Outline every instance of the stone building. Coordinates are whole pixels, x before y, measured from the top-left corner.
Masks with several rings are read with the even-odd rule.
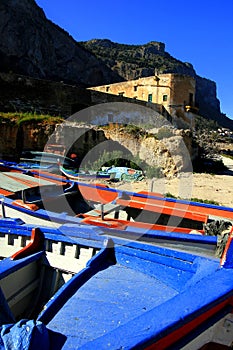
[[[89,89],[97,91],[144,101],[162,105],[173,118],[177,119],[179,125],[179,120],[191,126],[193,125],[194,115],[198,110],[195,105],[195,99],[196,83],[195,78],[185,75],[168,73],[166,74],[159,74],[154,76],[142,78],[135,80],[93,87],[89,88]]]

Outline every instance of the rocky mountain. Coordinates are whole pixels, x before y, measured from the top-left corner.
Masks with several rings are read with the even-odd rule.
[[[162,73],[177,73],[195,76],[195,71],[190,63],[184,63],[174,58],[168,53],[165,50],[165,44],[160,42],[153,41],[143,45],[131,45],[115,43],[107,39],[95,39],[85,42],[80,42],[83,46],[93,53],[109,67],[114,71],[116,71],[124,80],[131,80],[154,75],[155,71]]]
[[[165,51],[165,44],[154,41],[144,45],[127,45],[114,43],[109,40],[94,40],[78,43],[64,30],[47,19],[42,9],[37,5],[35,0],[0,0],[0,72],[21,74],[36,78],[66,82],[84,87],[101,85],[153,75],[155,71],[164,72],[172,72],[191,75],[195,77],[197,82],[196,102],[199,106],[199,113],[205,117],[215,120],[222,126],[233,128],[233,121],[220,112],[220,103],[216,95],[216,83],[198,76],[190,63],[181,62]]]
[[[0,0],[0,70],[4,72],[13,72],[39,78],[70,82],[83,85],[93,85],[111,82],[120,80],[117,74],[110,69],[101,61],[79,44],[65,31],[47,19],[42,9],[38,6],[34,0]]]

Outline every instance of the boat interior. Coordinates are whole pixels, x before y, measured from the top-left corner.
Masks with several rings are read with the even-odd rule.
[[[185,328],[193,316],[200,320],[200,330],[215,321],[217,310],[219,319],[232,311],[233,301],[232,297],[233,279],[233,237],[230,233],[222,258],[207,257],[197,253],[170,249],[158,245],[154,246],[136,242],[129,242],[95,235],[90,227],[85,233],[82,229],[71,237],[68,225],[60,235],[55,235],[56,230],[33,228],[30,239],[28,230],[25,226],[25,234],[30,241],[22,248],[14,241],[14,253],[0,262],[0,324],[14,323],[22,319],[34,319],[43,323],[50,330],[63,335],[69,335],[66,340],[67,344],[74,341],[80,345],[86,345],[90,348],[93,341],[98,349],[107,343],[118,342],[124,339],[132,348],[141,341],[148,346],[167,334],[176,331],[176,324]],[[5,231],[9,233],[7,245],[13,245],[9,239],[16,239],[17,234],[9,224]],[[188,327],[187,342],[197,334]],[[131,337],[130,329],[134,329],[136,336]],[[163,313],[170,309],[169,317]],[[215,310],[217,304],[221,306]],[[149,325],[145,331],[145,324]],[[23,234],[23,228],[19,233]]]
[[[7,323],[24,318],[33,318],[41,311],[44,305],[54,294],[61,287],[75,274],[84,268],[88,260],[100,250],[103,244],[103,239],[93,236],[89,241],[85,235],[80,235],[77,231],[77,237],[72,238],[54,230],[48,230],[44,229],[45,234],[38,228],[33,228],[31,232],[27,228],[24,230],[16,230],[12,233],[12,225],[6,226],[5,233],[2,227],[0,236],[1,250],[0,273],[0,298],[2,307],[0,313],[0,319],[2,323]],[[10,315],[9,320],[4,317]]]
[[[216,313],[208,313],[216,302],[225,301],[218,318],[232,311],[232,295],[229,299],[228,293],[232,287],[232,280],[225,283],[224,288],[216,287],[215,293],[208,293],[209,280],[215,276],[220,282],[226,279],[224,268],[220,274],[220,259],[209,259],[196,255],[155,247],[149,247],[145,245],[133,244],[122,246],[116,245],[109,239],[107,246],[89,261],[85,269],[71,279],[48,303],[45,308],[37,318],[50,329],[65,335],[69,334],[67,341],[67,348],[69,348],[69,343],[75,341],[81,346],[91,347],[93,340],[96,348],[102,349],[107,344],[115,348],[124,342],[130,349],[139,344],[144,348],[164,337],[166,342],[180,340],[176,332],[177,325],[185,328],[192,315],[202,318],[201,326],[205,328],[207,323],[213,322],[212,316]],[[196,334],[189,329],[180,333],[183,342],[186,335],[189,342]],[[167,340],[165,335],[174,331],[176,335],[174,339]],[[134,338],[131,333],[132,328],[134,332]],[[169,316],[165,313],[169,310]],[[230,272],[233,278],[233,271]]]

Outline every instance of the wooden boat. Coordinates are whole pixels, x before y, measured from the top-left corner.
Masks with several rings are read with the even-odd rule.
[[[79,272],[71,271],[76,264],[56,265],[59,259],[51,260],[54,250],[44,250],[43,239],[51,238],[56,241],[57,236],[36,227],[33,232],[34,241],[27,246],[0,262],[0,308],[1,343],[12,349],[17,345],[17,349],[146,349],[173,349],[196,350],[208,344],[222,344],[226,348],[231,346],[233,338],[233,232],[230,233],[221,258],[216,258],[194,251],[188,252],[140,243],[129,243],[115,238],[101,241],[93,232],[86,241],[88,246],[94,247],[96,253]],[[86,246],[77,234],[73,245]],[[59,236],[59,245],[65,243],[69,234]],[[59,257],[64,256],[64,250],[60,248],[55,251]],[[15,234],[13,226],[10,234],[8,226],[8,235]],[[74,276],[67,279],[66,273]]]
[[[130,182],[135,181],[139,181],[143,179],[144,177],[142,171],[126,167],[112,167],[105,169],[107,170],[98,171],[78,172],[68,170],[61,166],[59,166],[60,172],[66,177],[71,180],[75,180],[96,179],[102,179],[114,181],[126,181]]]
[[[58,165],[58,161],[64,168],[69,169],[74,169],[78,166],[77,165],[74,160],[68,157],[64,156],[63,155],[50,152],[46,152],[34,151],[27,150],[29,151],[23,151],[21,155],[20,160],[21,163],[32,164],[37,164],[41,166],[45,166]]]
[[[81,220],[75,219],[75,215],[91,208],[83,199],[75,183],[71,182],[65,182],[61,179],[43,178],[34,177],[29,174],[22,171],[12,171],[8,172],[0,172],[0,180],[1,210],[1,215],[5,217],[19,217],[26,222],[43,225],[59,225],[69,219],[77,223]]]
[[[87,180],[85,181],[92,180],[101,179],[105,180],[109,180],[114,178],[114,174],[111,174],[105,171],[77,171],[66,169],[64,167],[60,166],[59,167],[60,173],[66,177],[68,179],[74,181]]]
[[[109,174],[114,174],[114,179],[117,181],[124,181],[128,182],[135,181],[140,181],[145,178],[144,177],[142,170],[138,170],[133,168],[126,167],[122,167],[112,166],[107,170]]]
[[[0,160],[0,166],[4,167],[5,166],[11,167],[13,169],[18,169],[28,170],[33,169],[31,170],[37,169],[46,171],[52,173],[59,173],[59,169],[58,165],[54,164],[47,164],[43,165],[39,163],[27,162],[19,162],[19,163],[11,161],[6,161]]]
[[[221,256],[222,252],[222,245],[226,242],[224,241],[220,244],[216,236],[209,236],[193,234],[185,234],[182,232],[166,232],[162,230],[148,230],[143,232],[135,227],[128,227],[123,231],[117,228],[113,229],[102,226],[91,226],[74,223],[76,224],[68,223],[61,225],[58,227],[40,226],[40,229],[46,238],[49,237],[56,237],[56,242],[63,240],[65,240],[65,235],[68,239],[68,242],[73,241],[78,237],[82,237],[86,240],[94,236],[96,241],[98,240],[103,241],[103,239],[114,238],[115,241],[119,240],[128,242],[132,241],[145,242],[148,244],[163,246],[173,249],[187,251],[195,249],[195,251],[203,252],[203,254],[210,256]],[[30,236],[30,233],[35,226],[31,224],[26,224],[21,218],[0,218],[0,243],[5,253],[4,258],[14,253],[16,249],[22,246],[25,246]],[[51,243],[46,243],[46,247],[51,250]],[[65,251],[64,247],[60,250]],[[215,249],[218,245],[218,250]]]
[[[121,191],[111,188],[104,184],[86,183],[76,181],[72,182],[57,175],[44,172],[32,171],[25,173],[20,169],[10,168],[10,172],[4,172],[0,173],[2,180],[0,184],[0,193],[4,198],[4,203],[2,206],[2,215],[10,217],[20,217],[27,223],[36,222],[41,225],[54,224],[58,226],[67,222],[74,223],[80,223],[124,230],[129,227],[144,232],[152,229],[154,230],[175,231],[189,233],[196,229],[200,234],[204,233],[203,226],[213,219],[219,219],[233,221],[233,208],[229,208],[198,203],[165,198],[160,195],[148,192],[143,192],[137,193]],[[43,203],[36,202],[30,198],[35,191],[34,186],[38,190],[38,184],[43,185],[44,181],[54,185],[56,191],[53,195],[60,193],[60,198],[47,200],[48,194],[42,190],[46,197],[42,197]],[[14,188],[9,187],[10,179],[14,182]],[[1,169],[6,171],[6,167]]]

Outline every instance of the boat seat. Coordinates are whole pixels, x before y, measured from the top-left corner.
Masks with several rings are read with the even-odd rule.
[[[88,212],[83,215],[85,217],[89,216],[98,217],[102,215],[106,215],[112,212],[114,212],[120,210],[121,206],[122,205],[117,204],[107,203],[108,204],[100,205],[96,206],[96,208]]]

